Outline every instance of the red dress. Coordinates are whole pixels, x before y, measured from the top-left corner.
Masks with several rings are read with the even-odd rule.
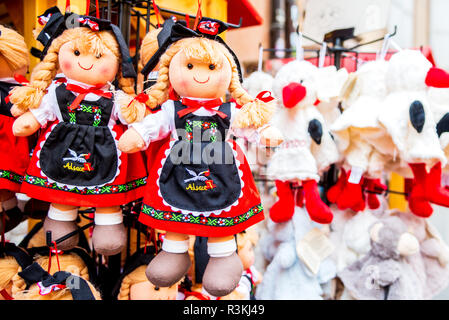
[[[12,116],[10,112],[11,104],[6,102],[5,99],[11,89],[19,84],[0,81],[0,93],[1,97],[0,114],[0,189],[5,189],[15,192],[19,192],[22,181],[29,163],[30,157],[28,138],[24,137],[17,137],[13,135],[12,128],[15,119]]]
[[[198,116],[192,113],[179,117],[178,112],[186,108],[180,101],[174,101],[174,116],[176,129],[183,129],[184,139],[149,143],[154,155],[148,169],[149,173],[142,210],[140,215],[139,221],[151,227],[167,231],[206,237],[219,237],[233,235],[242,231],[264,219],[263,210],[258,192],[248,163],[242,151],[235,141],[222,141],[218,136],[225,137],[225,131],[230,125],[230,103],[222,104],[215,115],[207,116]],[[174,154],[181,150],[193,150],[200,147],[203,153],[213,146],[216,153],[222,159],[228,155],[232,161],[208,161],[203,158],[195,163],[193,152],[188,155],[189,161],[177,163]],[[194,140],[197,133],[207,138],[199,142]],[[226,114],[224,118],[217,113]]]
[[[30,197],[49,202],[76,206],[93,207],[105,207],[125,204],[142,197],[147,178],[147,173],[144,159],[141,153],[127,154],[117,151],[116,143],[127,127],[121,124],[111,125],[113,99],[102,98],[96,101],[83,100],[75,110],[69,110],[70,103],[76,98],[74,94],[65,88],[66,84],[60,84],[55,90],[57,102],[61,117],[49,124],[41,133],[24,180],[21,191]],[[51,108],[41,104],[43,108]]]

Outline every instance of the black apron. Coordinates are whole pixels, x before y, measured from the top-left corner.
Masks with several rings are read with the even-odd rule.
[[[218,110],[227,115],[223,120],[218,114],[211,116],[198,116],[191,113],[180,118],[177,112],[187,107],[179,101],[174,101],[174,110],[175,124],[179,140],[174,143],[162,169],[160,176],[159,185],[162,197],[167,203],[175,208],[200,212],[219,210],[228,207],[238,200],[242,188],[238,171],[231,146],[225,141],[226,131],[230,126],[230,103],[223,103]]]
[[[57,182],[74,186],[86,186],[86,187],[103,185],[112,181],[116,175],[118,162],[117,147],[108,125],[113,107],[113,97],[109,99],[102,97],[96,101],[90,101],[82,100],[77,109],[72,111],[68,108],[76,97],[71,91],[67,90],[65,84],[61,84],[56,89],[56,97],[63,121],[57,124],[53,129],[43,145],[39,158],[41,170],[47,177]]]
[[[0,81],[0,114],[5,116],[12,117],[10,110],[12,106],[12,105],[9,101],[8,104],[5,100],[8,95],[9,95],[10,91],[11,90],[16,86],[20,86],[20,84],[16,83],[12,83]]]

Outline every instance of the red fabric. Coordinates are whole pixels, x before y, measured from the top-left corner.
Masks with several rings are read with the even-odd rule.
[[[247,27],[260,25],[263,23],[263,19],[254,7],[249,0],[227,0],[227,22],[234,24],[238,24],[242,17],[242,27]]]
[[[125,192],[108,194],[83,194],[60,190],[53,189],[28,183],[24,181],[21,188],[22,192],[33,198],[53,203],[63,204],[76,206],[95,207],[104,207],[121,205],[137,199],[143,197],[145,187],[144,185]],[[141,153],[131,154],[121,153],[120,159],[121,161],[120,172],[113,182],[107,185],[108,186],[124,184],[139,178],[145,177],[146,173],[145,163]],[[35,149],[28,169],[27,174],[45,179],[37,165],[37,152],[41,149],[41,144],[45,139],[46,134],[50,132],[53,126],[57,121],[48,125],[46,129],[42,131]],[[126,129],[122,124],[113,126],[113,131],[117,132],[117,141]]]
[[[407,201],[409,197],[409,195],[412,189],[414,184],[414,180],[411,178],[404,178],[404,191],[405,195],[404,196]]]
[[[433,67],[428,71],[425,81],[426,85],[431,87],[442,88],[449,88],[449,74],[445,70]]]
[[[349,208],[355,211],[363,211],[365,208],[365,200],[362,187],[363,181],[364,180],[363,176],[358,184],[349,183],[348,180],[350,176],[350,170],[347,174],[347,177],[336,202],[337,206],[340,210],[344,210]]]
[[[387,188],[387,186],[381,183],[380,179],[373,179],[364,177],[365,182],[365,186],[367,193],[367,199],[368,207],[373,210],[378,209],[380,206],[380,202],[378,198],[378,195],[383,193]]]
[[[433,209],[429,202],[426,198],[426,194],[425,190],[426,186],[426,178],[427,174],[424,162],[416,164],[409,164],[413,172],[414,178],[413,182],[413,186],[408,198],[409,203],[409,207],[412,213],[418,216],[425,218],[429,217],[433,213]]]
[[[340,168],[340,175],[338,179],[336,184],[331,187],[327,192],[327,199],[332,203],[336,203],[346,183],[347,176],[346,172],[344,168]]]
[[[21,176],[25,175],[30,159],[29,153],[30,155],[28,138],[24,137],[17,137],[12,134],[12,126],[15,119],[4,115],[0,115],[0,170],[5,170],[11,173]],[[0,189],[6,189],[17,193],[20,189],[20,183],[11,180],[1,176],[0,181]]]
[[[294,213],[295,205],[295,201],[293,193],[290,187],[290,182],[285,182],[278,180],[275,181],[277,191],[278,201],[271,207],[269,212],[271,220],[277,223],[289,221],[292,217]]]
[[[442,206],[449,207],[449,192],[445,188],[441,186],[441,177],[442,173],[440,161],[431,168],[426,180],[426,188],[425,188],[427,200],[435,204]]]
[[[292,82],[283,88],[282,93],[283,103],[286,108],[292,108],[296,106],[306,95],[306,88],[300,84],[295,82]]]
[[[187,98],[183,98],[182,100],[182,104],[189,107],[178,111],[178,116],[182,118],[182,117],[186,115],[194,112],[201,108],[203,108],[207,110],[212,112],[216,112],[222,119],[226,118],[227,116],[226,114],[220,111],[212,109],[215,107],[220,106],[223,104],[223,103],[221,99],[206,100],[195,100]]]
[[[179,222],[159,220],[155,219],[147,214],[141,213],[139,217],[140,222],[153,228],[161,230],[206,237],[222,237],[236,234],[259,222],[265,218],[262,212],[253,216],[244,222],[232,226],[226,227],[211,226]],[[232,146],[237,152],[237,159],[240,163],[240,168],[243,173],[244,186],[242,190],[244,195],[239,199],[239,203],[228,211],[220,213],[220,217],[235,217],[245,213],[261,203],[259,193],[256,186],[248,163],[242,151],[235,141],[231,141]],[[161,160],[165,157],[165,152],[169,147],[169,141],[165,141],[164,145],[151,157],[152,161],[150,160],[148,181],[145,190],[144,204],[148,205],[157,210],[168,212],[173,212],[170,207],[166,206],[158,192],[159,191],[156,182],[158,178],[158,171],[162,166]],[[211,217],[217,217],[212,214]]]
[[[317,182],[314,180],[306,180],[301,182],[304,189],[304,193],[305,203],[306,209],[311,219],[316,222],[323,224],[327,224],[331,223],[333,219],[333,215],[329,207],[321,200],[318,189]]]
[[[303,207],[305,202],[304,191],[304,190],[302,186],[297,189],[296,192],[296,206]]]

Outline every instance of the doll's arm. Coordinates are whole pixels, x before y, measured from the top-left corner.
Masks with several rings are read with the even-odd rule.
[[[22,137],[29,136],[36,132],[41,126],[41,125],[32,112],[28,111],[19,117],[14,121],[12,129],[15,136]]]
[[[146,149],[151,141],[156,141],[165,138],[173,131],[175,127],[173,115],[174,110],[173,101],[168,101],[163,104],[161,110],[155,113],[147,115],[142,121],[132,123],[129,127],[130,127],[122,136],[119,141],[119,145],[118,146],[120,150],[126,153],[131,153]]]

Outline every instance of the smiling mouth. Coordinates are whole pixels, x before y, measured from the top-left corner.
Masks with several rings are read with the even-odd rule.
[[[83,69],[84,70],[91,70],[93,66],[93,64],[89,67],[91,68],[85,68],[82,66],[81,65],[78,61],[78,63],[79,67]]]
[[[202,82],[197,80],[194,76],[193,78],[195,82],[196,81],[198,83],[203,84],[208,82],[209,81],[210,77],[207,78],[207,80]]]

